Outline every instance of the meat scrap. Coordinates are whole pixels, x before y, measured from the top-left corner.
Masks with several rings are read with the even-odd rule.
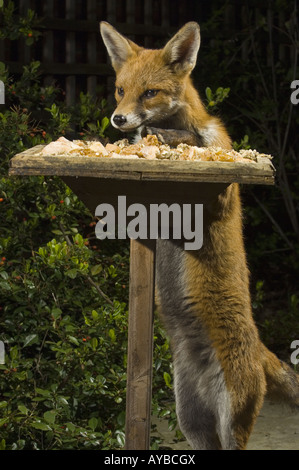
[[[255,150],[241,150],[238,152],[234,150],[227,150],[220,147],[197,147],[181,143],[176,148],[172,148],[168,145],[161,143],[155,135],[148,135],[132,145],[127,139],[123,139],[114,143],[109,143],[104,146],[100,141],[83,141],[77,140],[71,141],[63,137],[45,146],[41,152],[42,155],[81,156],[93,157],[128,158],[154,160],[205,161],[242,162],[250,160],[256,162],[258,156],[273,158],[269,155],[261,154]]]
[[[63,137],[61,137],[56,141],[54,141],[44,147],[42,151],[42,155],[58,155],[70,152],[71,150],[75,150],[76,151],[80,150],[81,146],[75,143],[70,141]]]

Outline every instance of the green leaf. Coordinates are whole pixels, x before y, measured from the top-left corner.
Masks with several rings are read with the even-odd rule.
[[[117,436],[116,436],[118,444],[122,447],[124,447],[125,443],[125,436],[124,432],[120,431],[117,431]]]
[[[47,397],[51,396],[51,392],[49,390],[37,388],[36,387],[35,392],[38,394],[43,396],[47,396]]]
[[[73,423],[69,422],[67,422],[66,425],[67,429],[72,432],[74,432],[76,428],[76,427]]]
[[[32,37],[28,38],[27,38],[25,42],[27,46],[29,46],[33,44],[34,42],[34,38]]]
[[[165,372],[164,372],[163,376],[165,383],[167,387],[172,388],[171,383],[171,377],[169,373]]]
[[[104,117],[101,122],[101,129],[103,133],[109,125],[110,123],[110,121],[108,117]]]
[[[10,350],[10,356],[12,360],[16,360],[17,359],[19,355],[19,351],[17,346],[13,346]]]
[[[98,419],[94,417],[93,416],[90,420],[89,418],[88,425],[93,431],[95,431],[96,428],[98,424]]]
[[[100,273],[102,270],[103,269],[101,265],[100,264],[93,266],[91,269],[91,274],[94,276]]]
[[[18,405],[18,409],[22,414],[27,415],[29,411],[29,410],[26,406],[21,404],[22,405]]]
[[[92,317],[95,321],[96,320],[99,318],[99,315],[97,311],[96,310],[92,310],[91,315],[92,313]]]
[[[112,342],[115,342],[116,340],[115,330],[114,329],[110,329],[109,332],[109,337],[111,338]]]
[[[56,412],[53,410],[52,410],[45,412],[43,415],[43,416],[46,422],[50,424],[54,424],[56,416]]]
[[[68,405],[68,402],[66,398],[64,397],[58,397],[58,402],[59,402],[64,405]]]
[[[50,386],[52,392],[56,393],[56,392],[58,389],[58,384],[56,383],[51,384],[51,388]]]
[[[62,310],[58,308],[54,308],[51,310],[51,314],[55,320],[59,318],[61,316],[62,312]]]
[[[91,346],[94,351],[97,349],[98,343],[98,339],[94,337],[93,337],[90,342]]]
[[[23,346],[24,347],[25,347],[29,346],[38,342],[39,338],[37,334],[31,334],[27,336],[26,337],[24,341]]]
[[[80,345],[79,341],[73,336],[69,335],[68,338],[70,342],[78,346]]]
[[[71,269],[67,271],[66,270],[66,275],[72,279],[75,279],[77,275],[78,271],[77,269]]]
[[[44,431],[51,431],[52,429],[48,424],[41,422],[34,422],[36,423],[32,423],[31,426],[36,429]]]
[[[27,379],[28,377],[28,372],[26,370],[22,370],[24,371],[18,372],[16,373],[15,376],[18,380],[23,381]]]
[[[121,425],[121,427],[125,425],[125,419],[126,415],[125,411],[122,411],[122,412],[118,414],[117,418],[117,422],[120,427]]]
[[[11,290],[11,287],[9,283],[5,281],[1,282],[0,283],[0,288],[4,289],[5,290]]]
[[[10,418],[9,417],[5,417],[5,418],[0,419],[0,427],[7,422]]]
[[[86,315],[84,315],[85,324],[89,326],[91,326],[92,323],[90,321]]]
[[[170,410],[166,409],[166,410],[161,411],[161,413],[159,413],[159,416],[162,418],[168,416],[170,414]]]
[[[207,87],[205,91],[207,97],[210,102],[212,99],[212,92],[210,87]]]

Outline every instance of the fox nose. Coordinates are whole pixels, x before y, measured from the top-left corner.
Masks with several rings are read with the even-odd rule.
[[[127,120],[125,116],[123,115],[116,115],[113,117],[113,121],[116,126],[120,127],[127,122]]]

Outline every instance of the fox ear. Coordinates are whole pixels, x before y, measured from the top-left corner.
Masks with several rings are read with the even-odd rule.
[[[200,45],[200,26],[195,22],[189,22],[182,27],[177,33],[166,45],[163,50],[164,60],[170,65],[174,67],[176,71],[187,73],[192,71],[196,64],[197,55]]]
[[[130,56],[142,49],[137,44],[121,35],[116,29],[106,22],[102,21],[100,24],[100,30],[104,43],[106,47],[112,63],[113,68],[117,72]]]

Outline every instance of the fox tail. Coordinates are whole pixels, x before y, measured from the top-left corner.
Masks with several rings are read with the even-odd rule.
[[[271,399],[287,404],[293,408],[299,409],[299,375],[295,373],[289,365],[279,359],[263,345],[263,363],[267,386],[267,396]]]

